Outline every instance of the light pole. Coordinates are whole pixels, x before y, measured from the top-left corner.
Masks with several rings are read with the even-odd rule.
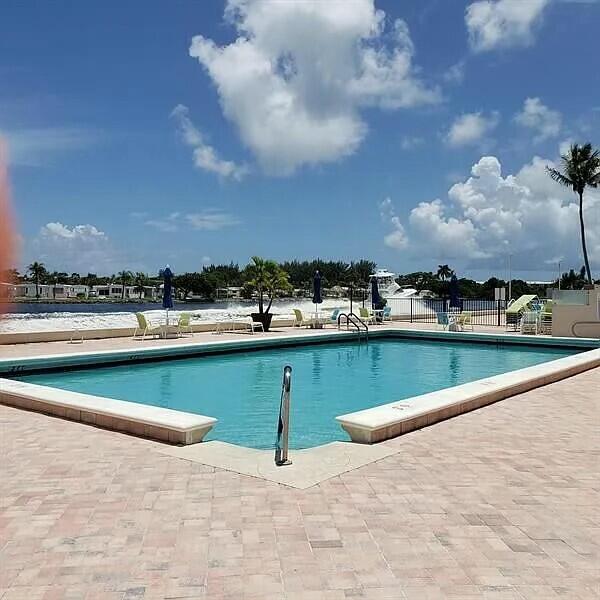
[[[509,303],[512,298],[512,279],[511,264],[511,260],[512,256],[510,253],[508,256],[508,299]]]
[[[558,264],[558,289],[560,292],[561,286],[561,262],[559,259]]]

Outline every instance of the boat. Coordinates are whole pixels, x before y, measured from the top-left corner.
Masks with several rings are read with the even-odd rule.
[[[395,299],[412,298],[410,297],[423,298],[431,297],[434,295],[428,290],[421,290],[421,293],[414,288],[409,286],[401,286],[395,281],[398,275],[384,268],[375,271],[370,277],[377,279],[379,293],[382,298],[387,299],[393,298]]]

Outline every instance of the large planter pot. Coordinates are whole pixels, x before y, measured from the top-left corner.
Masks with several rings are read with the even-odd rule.
[[[251,313],[251,317],[254,322],[262,323],[265,332],[269,330],[272,318],[272,313]]]

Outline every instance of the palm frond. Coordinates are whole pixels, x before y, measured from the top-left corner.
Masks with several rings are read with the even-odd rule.
[[[566,176],[558,170],[551,168],[547,166],[546,169],[552,179],[562,185],[566,187],[573,187],[574,185],[573,180]]]

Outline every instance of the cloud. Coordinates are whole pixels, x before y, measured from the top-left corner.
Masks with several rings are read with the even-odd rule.
[[[541,102],[540,98],[526,98],[522,111],[516,114],[515,121],[519,124],[532,130],[537,133],[534,141],[542,141],[559,135],[561,130],[562,118],[561,113],[550,109]]]
[[[477,0],[466,7],[465,20],[469,36],[469,41],[472,49],[477,52],[481,52],[516,46],[527,46],[533,42],[533,35],[535,27],[541,20],[544,11],[549,4],[551,0]]]
[[[180,133],[184,142],[193,148],[193,159],[196,166],[201,169],[218,175],[224,178],[231,178],[237,180],[241,180],[248,172],[247,166],[243,165],[239,165],[232,161],[221,159],[214,148],[205,142],[201,133],[194,125],[189,117],[189,110],[186,106],[179,104],[175,108],[170,115],[177,120]]]
[[[555,165],[554,161],[535,157],[515,174],[503,176],[500,162],[495,156],[484,156],[472,167],[471,177],[450,187],[446,202],[439,199],[418,204],[410,213],[407,227],[403,228],[405,243],[418,256],[439,259],[461,259],[472,265],[491,266],[510,252],[515,258],[514,264],[530,270],[543,269],[549,257],[562,256],[566,264],[578,267],[582,264],[577,199],[573,193],[552,181],[546,171],[546,165]],[[585,213],[588,249],[592,262],[600,262],[600,190],[588,190],[585,199]],[[398,222],[388,217],[388,222],[393,234],[398,230]],[[393,215],[393,207],[386,214]]]
[[[174,232],[178,230],[178,221],[180,216],[180,212],[174,212],[164,218],[160,219],[149,219],[143,222],[145,225],[149,226],[164,232]]]
[[[465,76],[466,66],[466,62],[462,60],[450,66],[443,75],[443,80],[448,83],[455,84],[459,84],[463,82]]]
[[[421,106],[441,101],[439,90],[424,84],[413,64],[414,49],[406,23],[397,19],[391,28],[385,28],[385,12],[375,9],[373,0],[353,0],[351,11],[343,2],[266,2],[258,0],[228,0],[224,14],[239,36],[232,43],[221,46],[201,35],[193,37],[189,52],[204,68],[216,87],[224,114],[236,127],[243,142],[253,153],[264,170],[270,174],[287,175],[302,166],[336,161],[355,152],[367,133],[367,126],[361,115],[363,108],[372,107],[391,110]]]
[[[425,143],[425,138],[418,136],[403,136],[400,143],[402,150],[409,150],[421,146]]]
[[[76,225],[71,227],[59,222],[50,222],[42,226],[38,234],[32,241],[28,253],[32,255],[32,260],[38,260],[45,263],[48,270],[64,270],[70,272],[105,272],[119,265],[117,254],[110,240],[106,234],[93,225],[89,224]]]
[[[206,210],[199,213],[187,214],[185,218],[192,228],[199,230],[205,230],[214,231],[238,225],[242,222],[238,218],[230,214],[216,210]]]
[[[496,128],[499,122],[499,113],[493,112],[487,116],[480,112],[464,114],[456,118],[449,130],[446,136],[446,143],[453,147],[457,147],[478,144],[485,140],[488,135]]]
[[[183,214],[180,212],[173,212],[165,217],[146,219],[144,224],[164,232],[176,232],[185,226],[198,230],[205,230],[214,231],[238,225],[242,222],[238,218],[226,212],[215,209],[205,209],[200,212]]]
[[[384,236],[384,244],[393,248],[400,249],[406,247],[408,241],[406,237],[405,231],[400,219],[395,213],[395,210],[391,198],[388,197],[383,200],[379,206],[381,218],[385,222],[390,224],[392,228],[392,232]]]
[[[63,154],[92,146],[100,141],[102,137],[98,132],[75,128],[57,127],[55,128],[39,128],[11,130],[0,130],[1,134],[6,138],[8,145],[8,154],[9,164],[16,166],[40,167]]]

